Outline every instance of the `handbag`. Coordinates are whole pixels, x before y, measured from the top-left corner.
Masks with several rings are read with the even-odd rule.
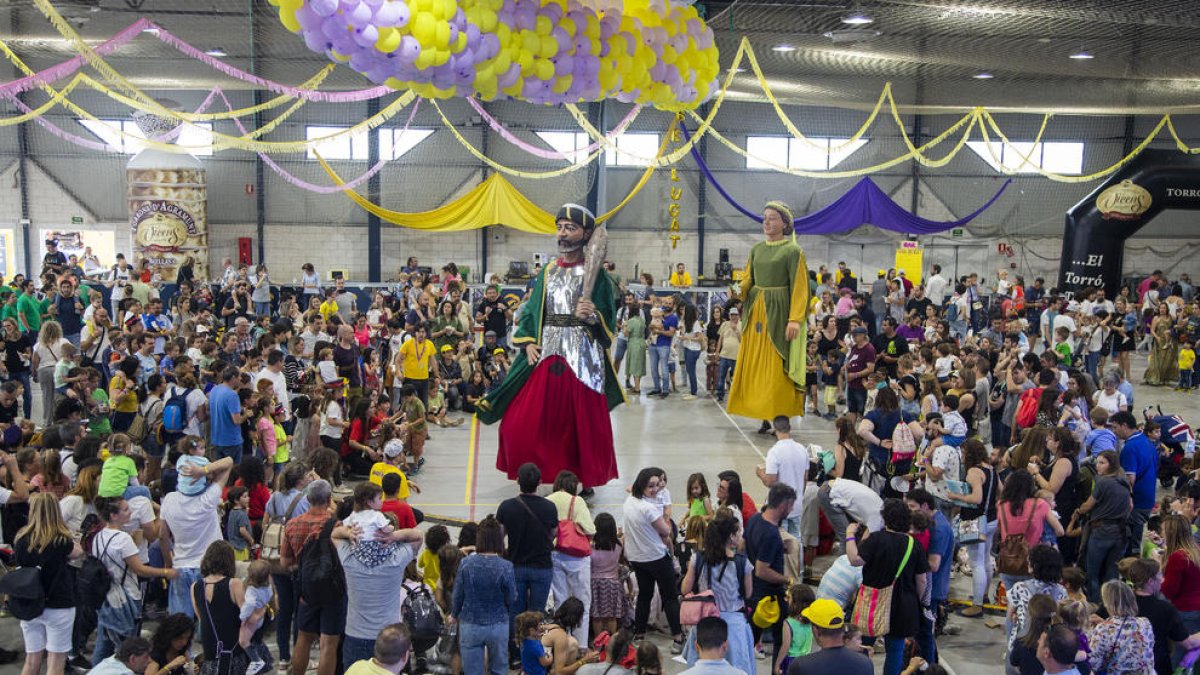
[[[751,619],[754,625],[764,629],[773,625],[780,619],[780,608],[778,600],[776,596],[772,595],[761,598],[757,604],[752,615]]]
[[[709,583],[709,589],[695,593],[684,593],[680,606],[680,624],[686,626],[695,626],[704,618],[720,616],[720,611],[712,588],[711,569],[710,565],[704,564]]]
[[[908,541],[906,550],[892,583],[883,588],[875,588],[864,585],[859,587],[851,619],[852,624],[860,629],[864,636],[877,637],[887,635],[890,631],[890,617],[895,584],[906,566],[913,549],[913,537],[906,535]]]
[[[958,523],[958,544],[963,545],[977,544],[986,540],[987,506],[990,502],[992,484],[989,473],[985,493],[984,500],[981,505],[982,514],[976,518],[960,519]]]
[[[996,560],[996,568],[999,573],[1020,576],[1028,574],[1028,566],[1029,546],[1024,535],[1032,520],[1034,507],[1030,505],[1025,527],[1016,533],[1006,534],[1006,520],[1001,511],[1000,516],[1000,528],[1002,538]]]
[[[569,507],[567,518],[558,521],[556,537],[556,550],[564,554],[576,557],[584,557],[589,556],[591,552],[589,540],[578,524],[573,519],[573,509],[576,496],[572,496]]]

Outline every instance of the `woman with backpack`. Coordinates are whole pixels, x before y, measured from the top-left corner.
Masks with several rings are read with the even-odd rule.
[[[201,579],[191,586],[192,604],[200,632],[203,654],[200,675],[241,675],[246,673],[249,657],[239,644],[240,621],[239,617],[240,607],[245,601],[245,586],[237,576],[234,550],[228,542],[219,539],[208,546],[200,564]]]
[[[1000,548],[997,560],[997,567],[1002,581],[1006,589],[1012,589],[1016,583],[1030,578],[1028,566],[1028,551],[1041,541],[1044,528],[1049,526],[1056,536],[1063,536],[1063,527],[1047,502],[1036,497],[1036,485],[1030,471],[1022,468],[1012,472],[1003,483],[997,508]]]
[[[14,555],[16,564],[22,567],[40,567],[39,574],[43,597],[43,607],[39,615],[20,621],[26,655],[23,669],[24,673],[41,673],[42,663],[46,664],[47,675],[63,675],[72,644],[72,630],[75,616],[74,573],[68,567],[68,561],[83,556],[83,550],[73,539],[62,518],[56,499],[49,493],[36,493],[29,500],[29,520],[14,538]],[[15,599],[10,599],[10,609],[16,616],[19,612]]]
[[[312,477],[304,463],[296,462],[288,465],[277,478],[277,491],[272,494],[264,509],[264,535],[262,539],[264,544],[263,557],[277,563],[279,555],[278,549],[268,548],[275,539],[282,540],[282,529],[286,522],[303,514],[309,509],[304,489]],[[272,579],[276,592],[278,607],[275,624],[278,652],[280,663],[289,663],[291,659],[292,627],[295,615],[295,594],[293,576],[277,565],[272,569]],[[276,536],[272,534],[277,525],[279,532]]]
[[[1089,514],[1086,551],[1087,595],[1090,599],[1100,597],[1101,584],[1117,577],[1117,564],[1126,549],[1128,526],[1127,521],[1132,511],[1132,489],[1115,451],[1107,449],[1098,455],[1095,462],[1096,475],[1092,495],[1076,510],[1079,515]]]
[[[138,547],[131,536],[122,529],[132,518],[128,502],[122,497],[106,498],[95,499],[96,511],[104,527],[92,536],[86,547],[89,554],[102,564],[109,577],[107,593],[97,614],[98,622],[96,641],[92,658],[93,667],[112,655],[124,639],[136,635],[141,612],[142,590],[138,577],[168,579],[176,579],[179,574],[177,569],[150,567],[141,561]],[[103,574],[92,580],[85,574],[80,584],[100,585]]]
[[[688,595],[711,591],[715,599],[715,604],[728,628],[729,648],[725,658],[736,668],[747,673],[756,673],[756,666],[753,634],[745,612],[745,599],[752,594],[753,568],[742,554],[730,555],[729,551],[736,551],[741,540],[739,519],[722,508],[705,529],[702,548],[693,556],[682,584],[685,599],[681,616],[690,612],[688,606],[701,604],[687,599]],[[694,624],[685,642],[684,658],[691,667],[700,658],[696,648]]]
[[[963,454],[962,465],[965,471],[965,481],[970,485],[971,493],[959,496],[954,500],[962,506],[960,513],[961,523],[958,534],[963,546],[967,550],[972,570],[973,604],[962,611],[962,616],[977,617],[982,614],[994,570],[991,555],[992,541],[997,529],[997,496],[999,484],[995,468],[989,463],[987,448],[977,439],[967,439],[962,446]]]

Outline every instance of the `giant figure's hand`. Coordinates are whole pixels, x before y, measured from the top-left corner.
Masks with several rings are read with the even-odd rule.
[[[590,322],[595,319],[596,311],[594,303],[590,300],[584,299],[579,299],[575,309],[575,315],[579,320]]]
[[[785,338],[789,341],[795,339],[799,334],[800,330],[800,326],[799,322],[793,321],[788,321],[785,331]]]
[[[541,350],[539,345],[531,343],[525,346],[525,349],[527,360],[531,366],[536,365],[540,359],[540,354]]]

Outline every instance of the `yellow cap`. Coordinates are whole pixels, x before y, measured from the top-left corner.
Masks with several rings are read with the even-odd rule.
[[[440,351],[444,353],[453,351],[453,347],[448,344],[441,346]]]
[[[802,616],[818,627],[830,629],[843,627],[845,622],[843,609],[836,601],[823,598],[815,601],[801,612]]]
[[[502,348],[497,348],[492,351],[493,355],[502,354],[506,354],[506,351]]]

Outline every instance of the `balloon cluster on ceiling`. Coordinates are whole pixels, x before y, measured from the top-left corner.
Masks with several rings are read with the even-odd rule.
[[[669,0],[590,0],[586,5],[577,0],[270,0],[278,9],[281,22],[288,30],[302,35],[308,48],[352,67],[377,84],[412,90],[429,98],[479,96],[487,101],[510,97],[542,105],[613,99],[648,104],[667,110],[694,109],[717,91],[718,53],[712,32],[690,4]]]

